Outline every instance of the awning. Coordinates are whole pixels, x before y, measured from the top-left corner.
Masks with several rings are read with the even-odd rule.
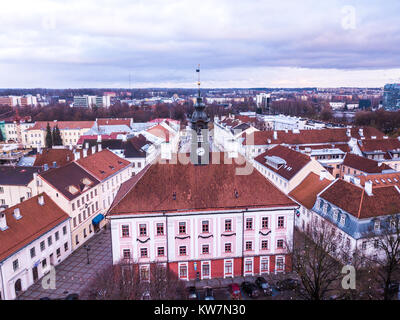
[[[100,222],[101,221],[104,219],[104,215],[103,214],[99,214],[93,218],[92,223],[94,225],[98,225]]]

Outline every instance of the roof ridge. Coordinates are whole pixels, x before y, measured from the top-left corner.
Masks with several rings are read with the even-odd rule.
[[[365,190],[363,187],[362,192],[362,193],[360,201],[359,209],[357,215],[358,218],[360,218],[361,209],[363,201]]]

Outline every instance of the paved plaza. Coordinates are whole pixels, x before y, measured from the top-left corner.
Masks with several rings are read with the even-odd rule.
[[[111,234],[109,228],[106,230],[102,230],[85,243],[90,246],[89,256],[90,264],[87,264],[87,251],[83,246],[78,249],[65,260],[56,267],[56,289],[43,289],[41,279],[36,283],[27,289],[19,298],[21,300],[36,300],[45,297],[52,299],[64,298],[69,294],[76,293],[80,294],[91,279],[95,276],[97,272],[101,270],[108,265],[112,263]]]

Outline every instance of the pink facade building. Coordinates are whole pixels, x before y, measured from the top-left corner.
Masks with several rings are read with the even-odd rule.
[[[176,272],[180,278],[186,280],[220,278],[290,271],[290,260],[286,246],[293,239],[294,211],[299,207],[254,169],[249,175],[236,175],[237,164],[224,164],[222,160],[220,164],[199,165],[187,164],[153,164],[123,184],[108,214],[111,223],[113,256],[114,263],[125,261],[139,263],[142,276],[148,276],[151,263],[163,263]],[[212,154],[212,157],[227,156],[224,154]]]

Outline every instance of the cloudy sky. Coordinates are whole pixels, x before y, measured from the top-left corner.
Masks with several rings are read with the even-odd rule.
[[[400,0],[363,0],[357,1],[323,0],[282,0],[278,1],[256,0],[239,1],[233,0],[38,0],[2,1],[0,9],[0,87],[47,87],[51,88],[106,87],[128,87],[131,73],[131,87],[195,87],[195,68],[200,62],[202,71],[202,84],[206,87],[303,87],[307,86],[330,87],[346,86],[379,87],[388,82],[400,82]]]

